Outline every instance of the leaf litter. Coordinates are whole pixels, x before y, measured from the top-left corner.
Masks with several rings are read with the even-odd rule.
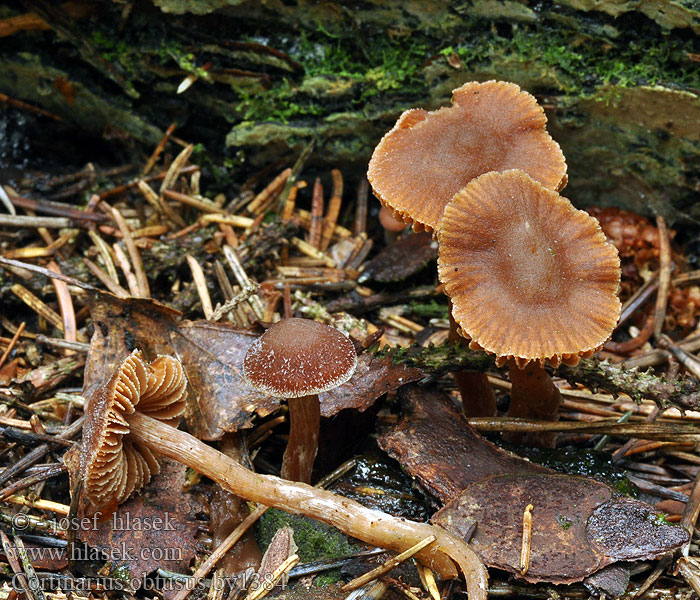
[[[695,454],[697,413],[672,409],[654,413],[648,405],[597,391],[625,392],[635,399],[650,398],[665,408],[674,404],[690,406],[698,383],[686,375],[681,378],[670,351],[639,337],[636,344],[611,346],[602,354],[612,362],[559,371],[572,385],[560,384],[564,398],[561,422],[586,424],[600,419],[615,420],[632,411],[631,424],[656,421],[687,427],[628,444],[616,461],[648,485],[644,503],[618,494],[607,484],[576,475],[558,474],[500,449],[466,426],[450,397],[424,386],[405,388],[407,383],[430,380],[451,392],[447,370],[432,362],[432,348],[410,350],[422,359],[406,366],[397,350],[419,339],[439,340],[447,325],[420,296],[411,299],[412,285],[435,286],[434,272],[425,266],[436,256],[428,234],[409,234],[381,249],[382,232],[366,218],[368,201],[360,185],[354,222],[322,219],[323,203],[315,202],[309,212],[294,204],[305,202],[300,170],[256,192],[245,188],[235,198],[201,196],[196,165],[188,165],[184,152],[167,177],[170,194],[135,211],[137,194],[148,198],[148,185],[139,178],[94,195],[83,212],[68,204],[63,211],[80,228],[77,245],[60,236],[55,244],[35,237],[26,248],[3,246],[4,258],[53,256],[67,280],[73,309],[64,302],[59,310],[75,312],[61,317],[45,279],[5,260],[0,265],[0,294],[6,307],[0,323],[9,335],[0,339],[0,350],[9,357],[0,393],[0,426],[52,437],[65,433],[117,365],[136,348],[150,361],[162,354],[179,358],[187,374],[189,402],[185,428],[197,437],[231,450],[230,435],[251,443],[255,470],[273,472],[278,467],[285,414],[279,400],[253,392],[241,375],[242,357],[266,323],[285,314],[285,303],[292,312],[332,323],[350,333],[359,348],[369,339],[375,346],[360,354],[358,371],[351,381],[321,396],[321,414],[328,420],[343,411],[367,411],[379,400],[380,446],[401,463],[441,509],[432,520],[463,537],[492,569],[490,586],[512,595],[536,594],[537,587],[514,587],[505,573],[521,576],[522,510],[533,503],[533,537],[527,581],[558,583],[575,582],[614,562],[655,558],[686,543],[686,533],[667,521],[681,521],[692,530],[700,499],[693,486],[698,470]],[[90,590],[101,595],[109,582],[158,574],[170,583],[186,582],[199,561],[220,543],[219,529],[231,498],[209,491],[199,475],[167,460],[162,471],[140,492],[93,527],[78,527],[71,544],[85,543],[103,553],[93,561],[34,563],[72,581],[103,577]],[[604,227],[629,264],[622,288],[632,302],[634,292],[669,266],[659,260],[659,236],[665,233],[642,218],[612,211],[603,214]],[[22,497],[34,544],[61,546],[71,534],[59,516],[86,517],[82,504],[72,508],[64,475],[63,485],[32,484]],[[693,330],[699,310],[692,289],[699,276],[683,268],[682,249],[673,245],[674,270],[664,330],[687,355],[700,349]],[[4,456],[15,480],[60,454],[60,445],[30,448],[6,436]],[[635,338],[652,312],[650,304],[637,303],[612,338],[619,345]],[[179,549],[175,560],[148,558],[105,560],[111,548]],[[587,432],[559,435],[563,442],[586,446],[593,441],[614,453],[624,447],[628,433],[601,439]],[[458,350],[459,359],[490,373],[502,399],[508,394],[507,382],[493,363]],[[173,529],[114,528],[125,515],[152,525],[168,514],[177,515]],[[671,497],[688,499],[688,507],[665,504],[680,512],[660,517],[649,504]],[[346,458],[373,441],[366,423],[349,446]],[[327,313],[326,304],[357,306],[357,315]],[[353,497],[383,493],[379,484],[370,489],[353,482]],[[18,504],[5,504],[1,511],[4,523],[16,521]],[[620,369],[620,363],[656,367],[654,374]],[[400,420],[391,411],[397,391],[404,397]],[[404,583],[386,575],[383,589],[401,590]],[[311,596],[346,597],[335,586]],[[263,223],[263,215],[276,213],[276,205],[284,206],[281,216]],[[205,589],[221,577],[215,569],[203,582]],[[334,465],[319,463],[317,477],[328,474]],[[292,586],[292,597],[304,598],[304,586]],[[16,227],[42,227],[50,223],[39,220]],[[513,425],[504,420],[492,426],[504,431]],[[76,285],[76,279],[110,291]],[[201,319],[203,313],[217,315],[218,322]],[[392,282],[391,294],[384,294],[383,282]],[[37,300],[18,290],[17,283],[29,290]],[[91,335],[90,347],[78,341]],[[42,213],[42,200],[31,206]],[[25,577],[38,577],[25,567]]]

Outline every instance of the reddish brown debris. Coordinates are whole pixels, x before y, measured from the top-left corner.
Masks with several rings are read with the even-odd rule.
[[[655,249],[657,257],[660,243],[658,228],[648,219],[640,215],[614,207],[588,207],[587,212],[598,219],[601,228],[607,237],[615,245],[621,257],[633,257],[641,250]]]

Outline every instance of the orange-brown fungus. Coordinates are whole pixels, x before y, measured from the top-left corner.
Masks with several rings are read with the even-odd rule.
[[[487,172],[521,169],[548,188],[559,191],[566,183],[566,162],[559,146],[546,131],[546,115],[533,96],[511,83],[496,81],[489,81],[484,83],[470,82],[453,91],[452,106],[429,112],[418,108],[404,112],[395,125],[378,144],[369,163],[368,178],[376,196],[398,216],[408,222],[413,222],[416,229],[437,230],[444,208],[456,193],[473,179]]]
[[[501,363],[512,357],[521,368],[530,361],[576,363],[581,355],[588,355],[603,344],[610,335],[619,317],[620,303],[616,294],[620,275],[618,252],[607,242],[596,220],[585,212],[575,209],[568,200],[538,183],[521,170],[484,174],[461,190],[447,206],[439,231],[439,276],[453,303],[453,316],[466,336],[471,338],[474,344],[499,357]]]
[[[101,507],[120,503],[146,484],[154,474],[159,472],[159,463],[152,451],[137,441],[129,438],[129,427],[125,417],[136,410],[167,423],[173,423],[184,412],[186,381],[182,367],[178,361],[170,357],[160,356],[149,365],[144,362],[139,351],[134,351],[120,365],[111,378],[94,393],[90,400],[83,432],[82,454],[80,464],[84,494],[94,506]]]

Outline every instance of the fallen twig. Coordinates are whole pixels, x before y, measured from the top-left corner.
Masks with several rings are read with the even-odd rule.
[[[578,365],[571,367],[563,365],[555,369],[548,367],[547,371],[573,383],[581,383],[593,391],[602,389],[614,395],[625,394],[637,402],[646,399],[653,400],[661,409],[673,406],[695,409],[700,408],[700,381],[687,376],[672,378],[657,375],[650,371],[645,372],[593,358],[581,360]],[[416,346],[394,349],[389,352],[393,362],[421,368],[427,374],[439,376],[449,372],[462,370],[479,371],[499,371],[493,357],[481,352],[472,351],[462,346],[443,345],[424,348]]]

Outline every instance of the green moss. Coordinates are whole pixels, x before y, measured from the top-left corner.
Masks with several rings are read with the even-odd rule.
[[[303,32],[295,45],[292,57],[304,65],[305,75],[299,82],[290,77],[285,77],[264,93],[251,93],[239,90],[239,109],[245,121],[279,121],[286,123],[292,120],[327,113],[329,104],[336,102],[346,107],[367,102],[371,98],[398,90],[402,92],[419,92],[427,86],[420,74],[421,65],[425,60],[428,50],[427,45],[414,37],[400,38],[379,37],[377,43],[362,45],[354,39],[342,38],[328,32],[319,26],[317,38],[313,40]]]
[[[540,72],[549,66],[560,88],[568,93],[581,97],[591,96],[597,87],[611,84],[622,87],[671,83],[682,86],[694,87],[700,77],[700,66],[688,60],[688,42],[679,36],[659,36],[657,29],[648,24],[641,24],[631,33],[613,40],[602,39],[599,31],[591,32],[580,29],[581,25],[577,22],[579,29],[562,27],[560,19],[556,22],[545,21],[534,25],[515,23],[501,31],[484,28],[480,31],[476,30],[461,44],[447,47],[441,52],[447,56],[455,53],[466,67],[472,69],[501,61],[517,61],[522,69],[527,70],[529,65],[537,65]]]
[[[157,71],[156,65],[171,68],[175,65],[183,71],[206,81],[211,81],[211,75],[197,64],[197,50],[179,40],[177,36],[162,37],[152,32],[146,32],[136,27],[128,28],[123,32],[119,30],[109,20],[96,24],[90,31],[90,42],[100,53],[103,59],[116,65],[134,80],[151,80],[149,69]]]
[[[668,525],[673,526],[677,525],[667,520],[667,513],[656,513],[652,515],[649,515],[649,519],[654,525],[659,526],[664,526]]]
[[[139,74],[141,70],[139,63],[142,53],[135,45],[129,43],[124,39],[119,39],[120,33],[106,29],[101,29],[97,24],[90,32],[90,41],[92,45],[100,54],[105,61],[118,64],[121,69],[133,78]]]
[[[110,577],[111,577],[127,585],[128,586],[131,581],[131,576],[127,565],[119,564],[121,565],[113,565],[110,571]]]
[[[614,487],[616,491],[623,495],[635,498],[639,495],[638,489],[631,483],[627,477],[622,478],[618,479],[614,482]]]
[[[448,308],[445,303],[441,303],[435,300],[431,300],[427,302],[411,302],[406,307],[406,314],[413,315],[429,319],[435,318],[442,319],[448,319]]]
[[[275,533],[286,525],[294,530],[294,540],[298,548],[297,553],[302,563],[337,558],[351,554],[354,550],[348,539],[332,527],[307,518],[292,515],[276,509],[269,509],[263,516],[256,527],[256,537],[262,549],[266,549]],[[336,582],[339,578],[339,571],[316,577],[314,581],[318,585]]]
[[[561,515],[557,515],[557,520],[558,524],[563,528],[561,529],[567,530],[573,523],[570,519],[565,516]]]
[[[240,90],[238,108],[244,121],[280,121],[286,124],[290,119],[306,116],[319,115],[323,113],[324,109],[310,98],[300,98],[298,88],[293,85],[290,80],[284,79],[278,86],[262,94],[250,93],[244,90]]]
[[[183,71],[196,76],[207,81],[211,81],[211,77],[207,71],[195,64],[196,57],[193,52],[183,50],[175,46],[175,47],[166,48],[163,52],[174,60]]]

